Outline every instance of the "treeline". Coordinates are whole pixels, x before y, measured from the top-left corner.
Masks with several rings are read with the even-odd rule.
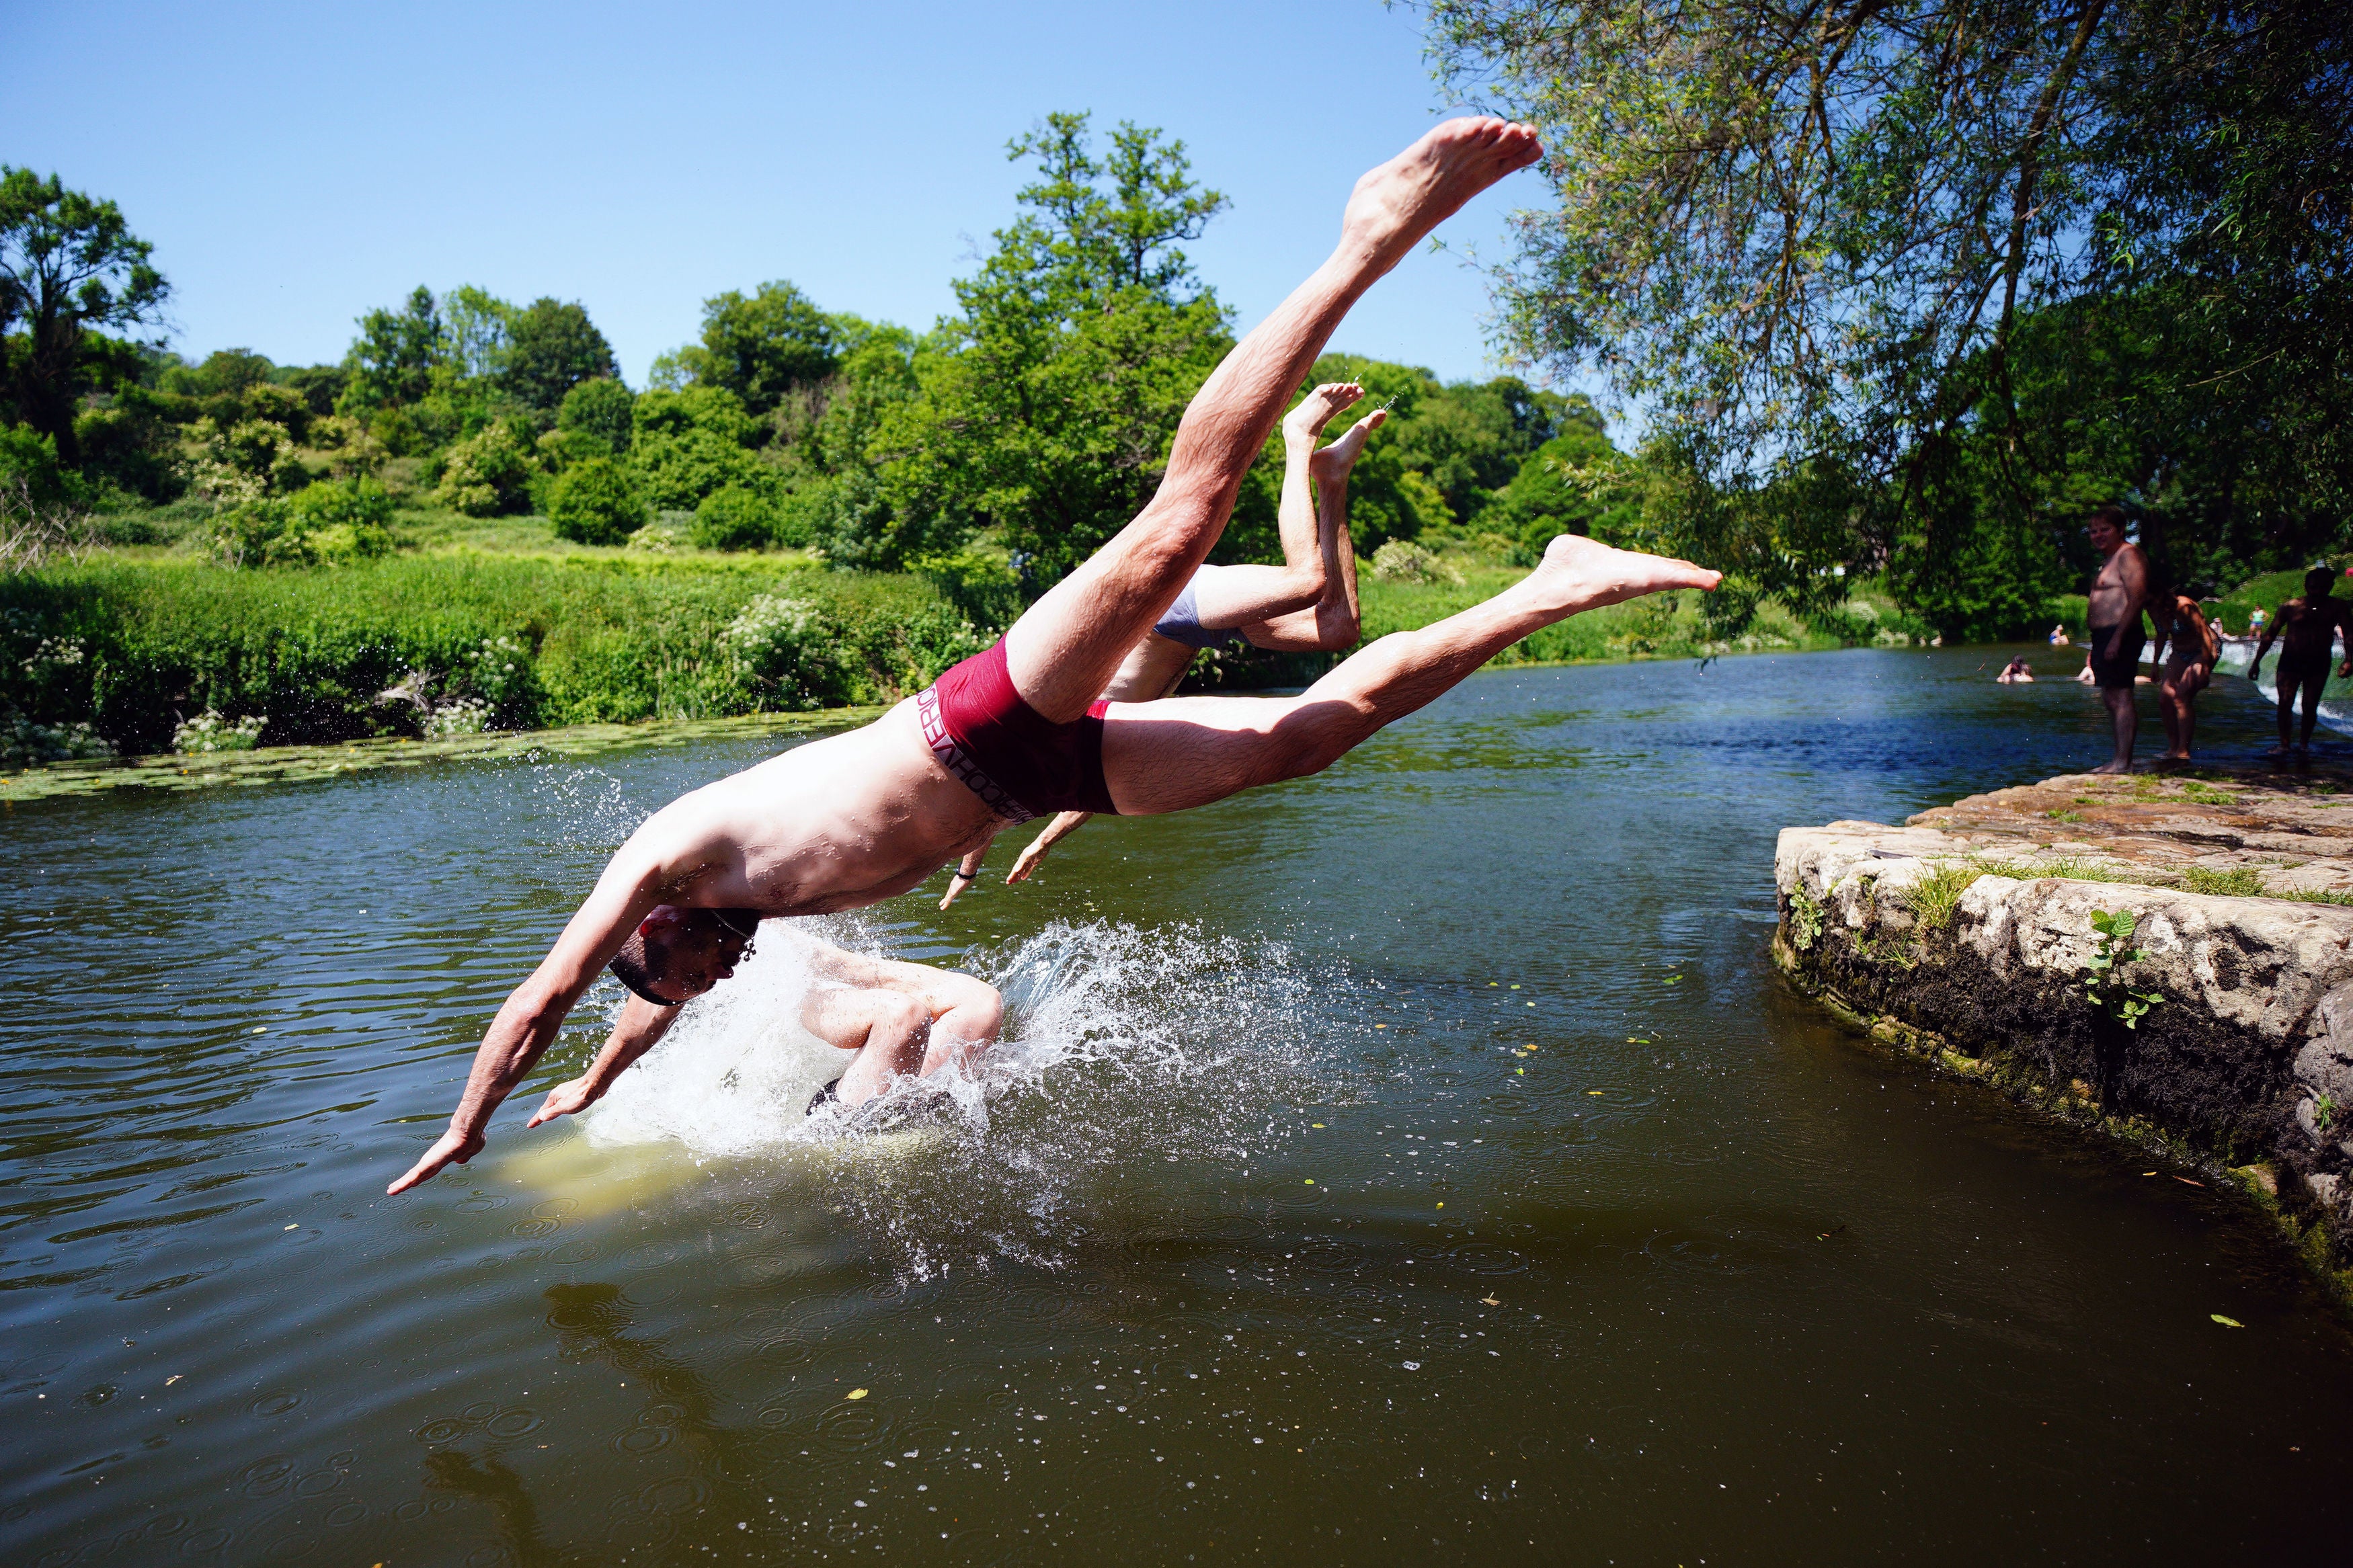
[[[190,363],[139,339],[170,289],[115,207],[16,170],[0,173],[0,494],[19,519],[85,513],[117,544],[180,542],[166,561],[47,568],[9,583],[0,615],[0,761],[175,743],[203,747],[586,718],[726,712],[896,695],[996,629],[1133,517],[1155,488],[1183,406],[1234,341],[1233,319],[1183,252],[1226,202],[1194,181],[1181,144],[1128,123],[1098,139],[1083,115],[1055,115],[1010,147],[1037,174],[976,271],[955,284],[959,310],[923,331],[827,310],[782,279],[705,300],[701,331],[630,388],[585,306],[547,297],[520,305],[474,287],[427,289],[365,314],[339,363],[292,367],[237,348]],[[1440,555],[1526,564],[1560,531],[1631,533],[1641,497],[1593,405],[1508,377],[1447,384],[1417,366],[1333,354],[1310,380],[1360,379],[1392,416],[1350,487],[1356,548],[1399,584],[1460,582]],[[595,547],[629,543],[630,571],[586,573],[471,559],[401,563],[404,537],[448,515],[544,518],[555,537]],[[1216,560],[1276,559],[1279,442],[1251,471]],[[744,653],[754,605],[779,647],[851,649],[840,658]],[[500,686],[479,648],[530,675]],[[899,587],[849,593],[862,573]],[[649,649],[633,664],[612,637]]]
[[[661,519],[701,549],[807,549],[843,569],[944,568],[1034,595],[1123,525],[1149,499],[1186,401],[1234,342],[1231,316],[1182,250],[1226,203],[1193,180],[1181,143],[1124,123],[1100,145],[1083,115],[1057,115],[1011,145],[1038,173],[976,274],[955,283],[961,311],[923,331],[828,310],[781,279],[706,300],[700,339],[659,358],[643,390],[623,384],[608,344],[582,305],[546,298],[521,306],[470,287],[412,295],[362,317],[349,352],[337,365],[280,366],[248,350],[218,351],[195,364],[104,333],[150,318],[167,289],[111,208],[11,171],[24,209],[57,228],[108,229],[125,284],[85,312],[77,349],[36,367],[40,326],[9,336],[8,463],[22,488],[118,515],[185,498],[209,510],[208,543],[227,565],[308,565],[389,549],[395,503],[431,505],[470,516],[544,515],[561,539],[617,544]],[[1482,542],[1526,558],[1561,528],[1588,525],[1610,506],[1577,484],[1576,469],[1615,455],[1593,405],[1508,378],[1446,385],[1418,367],[1333,356],[1315,377],[1361,376],[1393,416],[1354,485],[1359,550],[1369,556],[1390,539]],[[1280,450],[1271,450],[1246,488],[1219,559],[1271,558]]]

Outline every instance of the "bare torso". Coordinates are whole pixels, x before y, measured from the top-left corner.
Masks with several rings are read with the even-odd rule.
[[[2333,656],[2333,646],[2339,626],[2353,605],[2327,596],[2314,600],[2298,597],[2285,602],[2262,640],[2266,647],[2274,637],[2283,645],[2281,658],[2283,664],[2297,668],[2326,664]]]
[[[643,856],[660,866],[667,902],[698,906],[756,908],[767,916],[803,916],[864,907],[913,889],[946,863],[986,841],[1004,825],[972,791],[938,763],[923,742],[912,699],[861,729],[803,745],[681,797],[640,826],[618,858]]]
[[[2138,546],[2126,543],[2109,555],[2096,576],[2088,595],[2087,620],[2090,626],[2112,627],[2137,610],[2136,595],[2126,575],[2127,567],[2139,568],[2144,565]]]

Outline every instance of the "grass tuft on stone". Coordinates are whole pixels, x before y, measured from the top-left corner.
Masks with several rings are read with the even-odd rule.
[[[1983,865],[1966,862],[1952,862],[1939,865],[1902,891],[1902,899],[1922,934],[1948,927],[1958,900],[1966,889],[1989,872]]]
[[[2261,872],[2252,868],[2239,868],[2224,870],[2189,867],[2179,871],[2183,886],[2191,892],[2214,896],[2239,897],[2261,897],[2266,894],[2265,882]]]

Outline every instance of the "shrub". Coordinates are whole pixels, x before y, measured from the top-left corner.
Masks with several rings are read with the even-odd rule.
[[[776,510],[768,501],[750,489],[731,484],[713,492],[696,508],[689,541],[699,548],[732,551],[760,549],[776,542],[779,521]]]
[[[481,733],[490,729],[491,710],[489,703],[474,699],[460,699],[454,701],[432,708],[426,712],[422,727],[424,737],[431,739]]]
[[[565,434],[589,437],[602,441],[607,451],[616,456],[628,450],[631,438],[635,397],[622,383],[606,376],[580,382],[565,395],[557,416],[557,430]]]
[[[116,754],[114,748],[98,735],[87,721],[47,726],[14,714],[0,720],[0,766],[17,768],[60,761],[110,758]]]
[[[390,552],[394,541],[391,526],[395,510],[389,493],[377,481],[362,476],[344,482],[313,484],[299,492],[287,505],[294,526],[311,537],[313,552],[326,560],[372,559]]]
[[[814,709],[840,687],[839,674],[831,656],[834,639],[813,606],[803,599],[781,595],[763,595],[751,601],[728,626],[723,638],[746,682],[775,697],[777,708]]]
[[[232,721],[208,708],[195,717],[180,722],[174,731],[173,750],[182,754],[203,754],[255,749],[268,720],[259,714]]]
[[[557,480],[550,498],[550,515],[557,537],[586,544],[615,544],[645,524],[648,508],[619,463],[608,458],[591,458],[575,464]]]
[[[320,560],[313,540],[300,523],[289,501],[264,497],[232,507],[216,515],[209,536],[211,554],[221,565],[234,569],[312,565]]]
[[[1426,548],[1406,540],[1393,539],[1381,545],[1373,557],[1373,574],[1382,581],[1431,584],[1461,584],[1461,574]]]
[[[500,419],[450,448],[435,497],[440,503],[465,515],[477,517],[512,514],[529,510],[529,486],[533,467],[530,447],[511,424]]]

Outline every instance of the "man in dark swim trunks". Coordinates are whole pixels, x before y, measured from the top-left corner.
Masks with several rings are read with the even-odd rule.
[[[1336,652],[1354,645],[1360,635],[1356,557],[1347,522],[1347,479],[1368,437],[1386,419],[1386,408],[1373,410],[1327,447],[1317,449],[1317,437],[1333,416],[1362,399],[1360,384],[1324,384],[1313,389],[1281,422],[1287,455],[1279,520],[1285,565],[1201,566],[1166,615],[1136,643],[1102,695],[1108,701],[1145,703],[1172,693],[1200,650],[1241,641],[1270,650]],[[1091,812],[1065,810],[1021,850],[1006,879],[1008,884],[1026,880],[1053,847],[1091,819]],[[953,872],[939,906],[944,911],[976,882],[987,846],[967,854]]]
[[[1165,614],[1221,533],[1245,475],[1285,406],[1352,303],[1467,200],[1541,154],[1533,129],[1491,119],[1449,120],[1356,184],[1334,256],[1227,356],[1187,405],[1155,498],[1123,531],[1038,600],[997,644],[867,727],[808,743],[681,798],[646,822],[617,852],[545,960],[509,998],[487,1032],[448,1128],[388,1190],[405,1191],[480,1152],[491,1114],[554,1039],[574,1005],[627,943],[638,943],[643,1000],[675,1007],[726,977],[745,943],[716,910],[792,917],[862,907],[910,890],[1013,822],[1063,809],[1151,814],[1202,805],[1249,787],[1315,773],[1386,724],[1433,700],[1513,642],[1578,611],[1674,588],[1713,589],[1720,574],[1569,536],[1554,541],[1536,571],[1493,599],[1428,627],[1379,639],[1292,700],[1173,698],[1145,704],[1105,703],[1097,698],[1136,641]]]
[[[2274,676],[2279,741],[2269,755],[2278,759],[2291,756],[2291,741],[2295,738],[2295,754],[2307,758],[2320,700],[2339,631],[2348,631],[2348,657],[2337,672],[2341,676],[2353,674],[2353,631],[2348,631],[2348,616],[2353,616],[2353,603],[2335,600],[2331,595],[2336,574],[2330,567],[2316,565],[2306,574],[2304,597],[2288,599],[2264,628],[2250,668],[2251,677],[2260,674],[2262,662],[2276,638],[2283,646]],[[2302,697],[2301,739],[2295,737],[2295,710],[2299,692]]]
[[[2142,617],[2148,600],[2149,579],[2146,559],[2138,546],[2126,541],[2125,511],[2113,505],[2095,509],[2087,523],[2088,537],[2105,559],[2088,596],[2089,667],[2111,717],[2116,746],[2112,761],[2091,771],[2097,773],[2129,773],[2137,731],[2135,689],[2140,657],[2146,641]]]

